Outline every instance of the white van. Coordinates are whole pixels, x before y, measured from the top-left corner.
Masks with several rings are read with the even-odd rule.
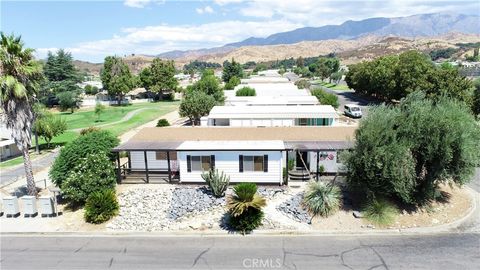
[[[361,118],[362,116],[362,111],[360,107],[360,106],[353,104],[346,104],[344,107],[344,114],[353,118]]]

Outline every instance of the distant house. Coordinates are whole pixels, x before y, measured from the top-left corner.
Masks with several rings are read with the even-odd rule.
[[[334,108],[329,105],[305,106],[291,106],[285,105],[281,106],[271,105],[262,105],[258,106],[250,106],[247,108],[243,106],[215,106],[207,117],[202,118],[202,126],[221,126],[244,127],[251,127],[300,126],[329,126],[334,125],[338,116]]]
[[[201,174],[211,169],[217,169],[229,175],[232,182],[252,182],[270,184],[284,184],[289,178],[293,181],[300,171],[300,176],[305,177],[305,172],[310,172],[317,175],[321,172],[336,173],[341,165],[338,155],[339,151],[352,147],[355,127],[326,127],[269,127],[265,128],[247,127],[234,128],[230,127],[180,127],[158,128],[144,128],[130,140],[113,149],[113,152],[118,153],[117,164],[117,176],[119,182],[133,182],[137,181],[150,183],[162,181],[189,183],[202,182]],[[293,160],[294,168],[288,172],[283,169],[288,167],[288,160]],[[120,160],[119,152],[127,152],[126,160]]]
[[[11,135],[11,130],[7,129],[5,125],[1,124],[3,125],[0,125],[0,160],[4,160],[10,158],[21,155],[21,151],[18,148],[14,141],[12,136]]]

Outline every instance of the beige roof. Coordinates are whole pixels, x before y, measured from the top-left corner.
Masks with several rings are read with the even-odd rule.
[[[172,142],[195,141],[265,141],[270,140],[293,141],[346,141],[353,140],[356,127],[337,126],[305,127],[300,127],[157,127],[153,127],[145,128],[138,132],[130,141],[168,141]]]

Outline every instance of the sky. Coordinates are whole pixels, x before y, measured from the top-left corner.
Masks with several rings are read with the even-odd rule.
[[[72,53],[75,59],[93,62],[102,62],[105,56],[139,54],[153,55],[174,50],[185,50],[216,47],[229,43],[240,41],[249,37],[265,37],[271,34],[287,31],[306,26],[320,26],[330,24],[340,24],[348,20],[360,20],[373,17],[396,17],[435,12],[451,12],[469,14],[479,13],[479,0],[447,0],[427,1],[397,0],[390,1],[370,0],[338,0],[334,1],[314,0],[200,0],[193,1],[170,0],[108,0],[104,1],[88,0],[80,1],[64,0],[60,1],[54,0],[46,1],[0,0],[0,30],[8,34],[21,35],[27,47],[35,48],[37,58],[44,58],[48,52],[63,48]]]

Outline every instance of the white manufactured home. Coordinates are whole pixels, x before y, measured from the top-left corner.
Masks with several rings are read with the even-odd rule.
[[[250,182],[270,184],[284,184],[288,179],[295,180],[296,172],[302,171],[303,176],[305,171],[318,175],[321,172],[336,173],[340,165],[337,156],[340,151],[351,148],[355,127],[271,127],[267,128],[243,127],[239,128],[183,127],[168,127],[166,128],[147,128],[143,129],[129,141],[113,149],[117,156],[117,174],[119,182],[139,181],[144,182],[166,181],[171,182],[196,183],[204,182],[200,174],[212,169],[217,169],[227,174],[230,178],[232,183],[239,182]],[[126,158],[120,159],[120,152],[126,153]],[[288,172],[283,170],[289,168]]]
[[[252,96],[234,96],[228,97],[225,101],[225,106],[303,106],[318,105],[320,104],[317,98],[313,96],[288,96],[290,97],[282,96],[264,96],[260,97]]]
[[[333,107],[329,105],[305,106],[291,106],[285,105],[281,106],[271,105],[261,105],[257,106],[216,106],[211,110],[209,115],[201,120],[201,126],[221,126],[244,127],[253,127],[298,126],[329,126],[334,125],[338,115]]]

